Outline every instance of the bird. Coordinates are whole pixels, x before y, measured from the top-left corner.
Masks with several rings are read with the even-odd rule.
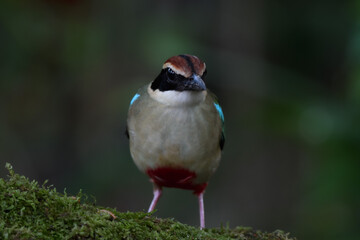
[[[139,89],[130,102],[128,113],[126,133],[129,139],[130,153],[137,168],[148,176],[153,184],[153,198],[147,212],[152,212],[155,208],[164,187],[191,190],[198,198],[200,222],[200,229],[205,228],[205,214],[203,196],[209,180],[218,167],[225,141],[224,126],[224,114],[216,96],[207,88],[204,81],[207,73],[206,64],[196,56],[184,54],[171,57],[165,61],[159,74],[153,81]]]

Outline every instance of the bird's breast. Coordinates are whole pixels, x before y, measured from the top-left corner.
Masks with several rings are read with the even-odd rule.
[[[208,108],[200,105],[193,107],[171,107],[151,102],[140,110],[134,109],[128,120],[128,124],[130,139],[130,151],[135,163],[142,171],[147,173],[152,179],[160,185],[174,187],[189,189],[200,188],[198,184],[203,184],[215,170],[219,162],[221,153],[218,143],[220,130],[214,126],[219,123],[219,118],[213,106],[214,111],[210,112]]]

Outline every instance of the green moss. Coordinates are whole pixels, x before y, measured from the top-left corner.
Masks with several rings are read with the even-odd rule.
[[[59,193],[51,186],[40,185],[35,181],[29,181],[26,177],[15,174],[10,164],[5,164],[10,174],[7,180],[0,178],[0,239],[241,239],[245,240],[266,239],[280,240],[285,239],[293,239],[288,234],[281,231],[276,231],[272,233],[265,233],[258,231],[254,231],[250,228],[240,227],[230,229],[226,227],[201,230],[197,228],[183,224],[172,219],[162,219],[151,216],[151,214],[142,212],[119,212],[114,209],[101,207],[87,201],[86,196],[80,192],[75,196]],[[110,214],[115,214],[115,218]]]

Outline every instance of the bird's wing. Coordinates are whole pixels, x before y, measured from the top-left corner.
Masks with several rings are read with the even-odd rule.
[[[130,102],[129,109],[131,108],[131,107],[134,103],[141,95],[140,96],[140,91],[142,89],[139,89],[139,91],[135,94]],[[128,126],[126,126],[125,134],[129,140],[129,135]]]
[[[223,150],[225,142],[225,126],[224,115],[221,107],[219,103],[218,99],[215,94],[211,93],[213,92],[208,91],[210,94],[213,100],[213,103],[218,113],[221,120],[221,127],[222,129],[220,138],[219,143],[221,150]]]

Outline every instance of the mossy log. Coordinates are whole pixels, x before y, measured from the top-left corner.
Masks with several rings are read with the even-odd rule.
[[[46,186],[46,182],[41,185],[15,173],[10,164],[6,164],[9,174],[8,178],[4,179],[0,178],[0,239],[228,239],[257,240],[285,240],[296,239],[280,230],[269,233],[258,231],[245,227],[237,227],[233,229],[226,227],[206,229],[202,230],[176,221],[172,219],[165,219],[157,218],[148,213],[140,212],[119,212],[114,209],[98,206],[88,201],[86,197],[81,191],[75,196],[70,196],[66,193],[59,193],[51,186]]]

